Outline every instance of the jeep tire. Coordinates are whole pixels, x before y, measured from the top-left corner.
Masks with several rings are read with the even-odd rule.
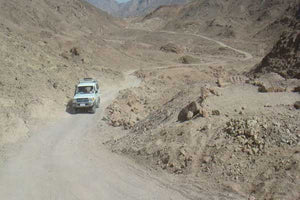
[[[71,110],[71,114],[77,114],[77,108],[72,107]]]
[[[96,111],[96,106],[97,108],[96,104],[96,102],[91,108],[91,112],[93,115]]]
[[[100,102],[100,98],[97,102],[96,107],[97,108],[99,108]]]

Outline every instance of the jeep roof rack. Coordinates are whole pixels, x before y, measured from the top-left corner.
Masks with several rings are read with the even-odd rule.
[[[88,82],[92,82],[97,83],[97,81],[92,78],[84,78],[79,81],[81,83]]]

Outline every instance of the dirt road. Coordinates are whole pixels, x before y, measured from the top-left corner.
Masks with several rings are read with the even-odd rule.
[[[253,58],[252,54],[249,53],[232,47],[223,43],[223,42],[213,39],[203,35],[190,33],[181,33],[169,31],[159,31],[162,33],[174,34],[179,35],[186,35],[198,37],[202,38],[206,40],[211,41],[216,43],[222,47],[230,49],[238,53],[243,55],[244,57],[243,61],[244,60],[248,60]]]
[[[202,191],[202,193],[178,186],[180,183],[175,183],[176,180],[166,175],[156,175],[126,159],[108,151],[103,144],[107,139],[113,137],[115,132],[117,136],[118,129],[114,129],[110,127],[102,120],[105,107],[109,105],[113,99],[117,96],[119,90],[139,85],[139,80],[127,73],[124,83],[104,88],[101,97],[101,107],[95,115],[82,113],[75,115],[69,115],[58,122],[51,124],[47,127],[33,133],[27,142],[23,144],[18,152],[8,158],[4,165],[0,166],[0,199],[11,200],[100,200],[126,199],[130,200],[139,199],[147,199],[151,200],[160,199],[215,199],[224,198],[224,194],[207,194]],[[242,199],[229,194],[228,199]],[[247,60],[251,57],[244,52],[239,52],[245,55]],[[222,42],[218,44],[224,46]]]
[[[135,30],[140,31],[146,31],[150,32],[163,33],[176,35],[187,36],[192,36],[199,37],[206,40],[213,42],[217,44],[221,47],[227,48],[236,52],[237,53],[241,54],[245,57],[243,59],[244,61],[249,60],[253,58],[253,55],[245,51],[238,49],[237,49],[222,42],[218,40],[205,36],[200,34],[188,33],[184,33],[169,31],[155,31],[151,30],[146,27],[140,28],[142,27],[126,27],[125,29]],[[115,39],[114,42],[117,42]]]
[[[96,122],[102,118],[104,109],[116,95],[118,91],[117,87],[111,87],[104,90],[102,94],[102,103],[100,108],[95,115],[89,114],[83,114],[71,115],[57,123],[52,125],[33,134],[31,138],[23,145],[20,151],[17,155],[10,158],[0,169],[0,199],[11,200],[76,200],[80,199],[84,200],[125,199],[131,200],[136,199],[186,199],[185,197],[170,188],[156,177],[152,177],[144,170],[139,168],[129,161],[111,153],[101,144],[111,133],[111,128],[107,127],[104,121],[102,122],[100,131],[96,131],[99,126]],[[123,85],[123,88],[130,87],[140,83],[130,75]]]

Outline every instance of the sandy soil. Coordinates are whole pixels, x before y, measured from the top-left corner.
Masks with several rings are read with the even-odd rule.
[[[102,100],[102,104],[96,115],[84,114],[70,115],[60,121],[31,134],[31,138],[24,144],[22,144],[17,154],[11,157],[1,166],[0,173],[0,198],[13,200],[26,199],[94,199],[186,199],[185,195],[173,189],[171,184],[154,175],[150,175],[148,171],[139,167],[133,163],[108,151],[102,144],[108,136],[112,134],[112,130],[104,122],[96,123],[98,119],[103,117],[103,110],[112,100],[120,89],[136,86],[140,83],[135,77],[131,76],[121,86],[104,88],[101,96]],[[100,131],[96,128],[100,125]]]
[[[144,80],[139,88],[124,91],[107,109],[110,125],[132,130],[123,137],[110,140],[106,143],[115,152],[128,157],[145,166],[150,166],[154,169],[177,175],[190,184],[209,191],[218,191],[241,195],[240,199],[298,199],[300,194],[297,189],[300,185],[299,178],[299,112],[294,108],[294,104],[299,98],[299,93],[293,92],[293,87],[299,85],[299,80],[288,80],[271,74],[266,77],[266,83],[255,84],[262,80],[251,80],[242,73],[248,71],[260,59],[253,54],[232,47],[226,42],[222,42],[197,34],[147,31],[140,23],[137,27],[131,26],[141,32],[145,31],[149,36],[140,36],[153,45],[159,45],[152,42],[159,36],[161,44],[173,42],[177,44],[179,49],[174,45],[172,50],[180,52],[180,47],[194,50],[181,53],[166,53],[165,56],[169,62],[165,62],[159,67],[150,67],[139,70],[136,74]],[[197,102],[201,105],[201,109],[205,111],[181,123],[178,119],[178,114],[192,102]],[[198,59],[198,63],[184,64],[176,63],[175,57],[186,55]],[[229,54],[219,49],[218,53],[214,53],[215,45],[234,52]],[[263,84],[269,90],[264,93],[259,92],[258,84]],[[135,42],[140,42],[139,38],[135,38]],[[280,186],[281,181],[286,184]],[[126,32],[133,31],[129,28]],[[205,95],[205,100],[201,101]]]
[[[70,115],[64,112],[61,103],[54,116],[58,119],[47,124],[34,121],[34,129],[24,125],[22,120],[18,125],[18,130],[26,128],[25,140],[2,150],[1,154],[6,156],[0,163],[0,199],[39,199],[195,199],[249,199],[260,184],[260,179],[252,178],[271,166],[265,165],[257,171],[254,165],[255,160],[264,160],[268,154],[249,155],[241,149],[238,139],[223,132],[226,123],[239,117],[260,115],[266,117],[273,116],[270,121],[275,124],[282,123],[285,132],[278,131],[278,135],[289,132],[297,131],[297,121],[300,117],[291,104],[300,97],[297,93],[260,94],[257,87],[246,83],[246,78],[241,73],[246,71],[259,59],[248,52],[232,47],[226,43],[197,34],[167,32],[165,31],[157,32],[141,27],[132,27],[103,34],[96,55],[101,55],[101,64],[114,66],[114,72],[106,67],[99,67],[92,57],[83,56],[90,59],[94,69],[90,68],[89,61],[81,74],[77,73],[63,88],[62,95],[67,91],[71,96],[72,90],[69,84],[82,74],[92,76],[107,83],[102,85],[102,105],[95,115],[82,113],[74,115]],[[186,123],[179,123],[176,118],[182,108],[202,95],[204,86],[211,90],[210,98],[202,105],[209,111],[209,117],[196,117]],[[286,155],[296,155],[291,162],[298,159],[295,146],[278,142]],[[179,53],[162,52],[160,47],[168,43],[173,43],[183,50]],[[39,109],[33,104],[32,113],[36,119],[43,115],[47,120],[47,113],[38,113],[48,105],[43,103]],[[245,161],[242,175],[231,172],[235,163]],[[124,121],[117,125],[109,122],[113,113]],[[284,171],[277,174],[270,172],[271,182],[275,182],[281,179],[272,179],[275,175],[285,176]],[[182,63],[182,57],[191,56],[192,63]],[[267,191],[252,195],[262,199]],[[298,140],[290,137],[292,145],[299,145]],[[0,99],[0,103],[12,106],[13,103]],[[166,155],[170,155],[165,164],[160,158]],[[59,83],[63,83],[65,73],[63,70]],[[108,148],[108,144],[119,154],[112,153]],[[228,155],[242,156],[240,160],[232,158]],[[291,188],[296,188],[299,184],[296,179]],[[285,113],[282,118],[275,118],[280,113]],[[278,163],[272,163],[273,170]],[[255,169],[248,173],[247,168]],[[109,125],[120,126],[115,129]],[[221,150],[216,152],[214,146]],[[50,87],[55,84],[49,81]],[[87,51],[82,55],[90,55]],[[48,111],[55,106],[50,105]],[[288,124],[288,116],[292,118]],[[61,102],[67,99],[63,96]],[[236,148],[238,153],[232,153]],[[70,75],[74,70],[69,70]],[[119,74],[124,72],[124,77]],[[53,94],[58,92],[53,89]],[[223,146],[229,146],[229,150]],[[242,182],[245,178],[248,182]],[[76,66],[75,71],[80,68]]]
[[[104,116],[104,110],[117,96],[120,90],[140,85],[140,80],[130,74],[135,71],[131,70],[126,73],[124,81],[116,84],[104,85],[102,93],[102,104],[96,115],[87,114],[83,113],[75,115],[62,115],[61,121],[53,122],[48,125],[30,132],[28,141],[15,146],[14,148],[6,149],[7,160],[2,163],[0,170],[0,198],[8,199],[118,199],[215,199],[221,197],[229,199],[241,199],[241,195],[222,192],[202,191],[205,189],[196,189],[190,184],[185,182],[181,179],[158,172],[152,172],[148,169],[144,167],[140,167],[132,160],[124,158],[110,152],[103,144],[112,139],[120,138],[126,135],[126,131],[119,129],[112,129],[106,122],[102,120]],[[174,63],[169,66],[154,66],[160,70],[176,67]],[[214,42],[224,47],[228,47],[224,44],[207,38],[201,38]],[[239,53],[245,54],[247,53],[231,48]],[[157,33],[160,34],[175,34],[173,33]],[[108,41],[115,43],[114,39]],[[146,67],[151,69],[151,66]]]

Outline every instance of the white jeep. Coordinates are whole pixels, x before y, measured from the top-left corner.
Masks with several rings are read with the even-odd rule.
[[[72,104],[73,112],[76,113],[81,109],[86,109],[92,113],[95,113],[100,104],[100,91],[99,86],[97,81],[91,78],[83,78],[75,87],[75,93],[74,95]]]

